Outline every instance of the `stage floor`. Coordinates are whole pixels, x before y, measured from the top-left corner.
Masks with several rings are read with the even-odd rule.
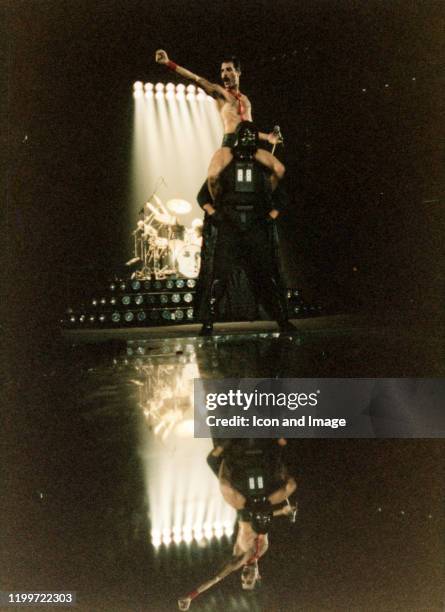
[[[100,331],[65,331],[63,337],[30,354],[3,384],[5,418],[3,464],[7,467],[4,497],[2,591],[77,591],[78,611],[175,611],[177,598],[212,576],[230,555],[233,516],[222,500],[215,480],[204,460],[212,442],[191,438],[190,419],[192,380],[196,377],[433,377],[442,375],[440,335],[432,325],[420,327],[339,316],[294,321],[299,331],[292,337],[279,335],[274,323],[228,324],[217,326],[214,338],[198,338],[198,326]],[[443,569],[441,514],[444,448],[441,440],[308,440],[293,440],[290,451],[298,482],[299,515],[294,526],[284,521],[273,526],[269,551],[261,563],[262,587],[250,594],[242,592],[238,573],[194,601],[190,610],[227,611],[373,610],[377,611],[441,609]],[[177,528],[176,542],[170,542],[172,528]]]

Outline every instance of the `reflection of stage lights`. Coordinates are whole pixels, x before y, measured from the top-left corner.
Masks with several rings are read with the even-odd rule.
[[[173,281],[169,279],[169,280],[166,281],[165,286],[168,289],[173,289],[174,287],[174,281]]]
[[[135,302],[137,305],[141,305],[143,303],[144,299],[142,295],[140,294],[139,294],[135,296]]]
[[[149,280],[145,280],[147,281],[144,281],[143,286],[145,290],[149,290],[151,287],[151,282]]]
[[[165,304],[168,303],[169,299],[168,295],[164,294],[161,294],[160,298],[160,302],[161,304]]]
[[[103,314],[102,313],[99,317],[99,321],[102,322],[104,322],[106,320],[106,316]]]
[[[185,293],[183,296],[183,300],[187,303],[191,303],[193,300],[193,294],[189,293]]]
[[[131,301],[131,297],[127,295],[124,295],[121,300],[123,305],[129,305]]]
[[[140,311],[139,313],[138,311],[137,317],[138,321],[144,321],[146,318],[146,313],[144,311]]]
[[[138,291],[141,287],[141,284],[139,280],[133,280],[131,284],[131,286],[134,291]]]
[[[182,320],[184,317],[184,312],[181,310],[179,309],[175,311],[175,319],[178,320]]]
[[[158,82],[155,87],[156,92],[163,92],[164,90],[164,84],[159,82]]]
[[[116,298],[114,297],[113,296],[110,300],[110,304],[115,305],[116,303]]]
[[[120,322],[121,316],[119,312],[113,312],[111,318],[114,323],[116,323]]]
[[[189,319],[193,319],[194,313],[194,312],[193,308],[188,308],[186,314],[187,314],[187,318]]]
[[[177,279],[179,280],[176,280],[176,287],[180,289],[180,288],[184,288],[185,284],[185,281],[181,279]]]
[[[172,293],[171,299],[173,303],[179,303],[181,300],[181,295],[178,293],[174,293],[173,295]]]
[[[130,311],[126,311],[128,312],[125,312],[124,318],[126,322],[130,322],[133,321],[134,317],[134,313]]]
[[[196,281],[193,279],[188,279],[186,284],[188,288],[194,288],[196,285]]]

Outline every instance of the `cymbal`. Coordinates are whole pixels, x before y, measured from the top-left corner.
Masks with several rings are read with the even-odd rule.
[[[192,207],[190,203],[182,199],[175,198],[169,200],[166,205],[169,210],[173,213],[178,214],[186,214],[190,212]]]

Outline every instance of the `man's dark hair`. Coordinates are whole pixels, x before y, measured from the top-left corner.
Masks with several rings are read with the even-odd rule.
[[[234,67],[237,72],[241,72],[241,67],[240,60],[235,56],[225,56],[221,61],[221,63],[233,63]]]

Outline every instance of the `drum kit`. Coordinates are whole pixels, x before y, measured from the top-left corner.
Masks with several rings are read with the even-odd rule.
[[[135,271],[131,277],[142,280],[153,279],[163,279],[172,275],[190,278],[196,278],[199,272],[202,237],[202,221],[195,218],[190,229],[178,222],[178,216],[188,214],[192,208],[190,202],[177,198],[169,200],[165,205],[155,193],[139,212],[139,218],[136,229],[132,232],[134,239],[134,257],[127,262],[127,266],[141,264],[141,268]]]

